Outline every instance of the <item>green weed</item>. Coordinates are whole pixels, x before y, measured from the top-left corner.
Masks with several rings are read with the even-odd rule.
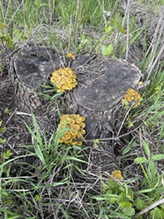
[[[157,208],[159,207],[154,208],[158,202],[164,204],[164,199],[162,202],[161,195],[164,192],[163,183],[161,183],[162,175],[158,174],[154,161],[161,160],[164,158],[164,154],[159,154],[155,155],[150,159],[150,150],[148,146],[145,141],[143,143],[145,152],[149,158],[148,160],[144,157],[139,157],[134,160],[135,162],[141,164],[143,172],[145,176],[142,181],[140,187],[138,191],[133,191],[133,189],[128,185],[136,180],[127,181],[123,182],[116,181],[112,179],[108,179],[107,183],[102,183],[103,187],[102,188],[102,195],[92,196],[92,198],[96,200],[100,203],[101,209],[101,216],[105,217],[119,218],[117,217],[126,218],[145,218],[142,216],[150,210],[149,214],[155,218],[162,218],[164,214],[163,208]],[[143,166],[143,162],[147,164],[146,170]],[[151,206],[151,208],[148,207]]]
[[[39,211],[37,203],[45,202],[44,197],[41,192],[41,191],[53,189],[59,189],[67,186],[69,192],[70,182],[72,178],[73,171],[76,169],[80,174],[84,174],[79,165],[79,163],[86,163],[82,157],[82,148],[77,146],[70,146],[59,144],[59,138],[60,134],[63,130],[58,129],[58,133],[54,132],[49,139],[46,134],[42,135],[39,130],[39,127],[35,117],[32,113],[33,128],[26,124],[26,126],[30,133],[33,140],[33,144],[29,145],[19,146],[26,151],[26,155],[19,156],[11,159],[10,156],[9,151],[4,154],[7,161],[0,165],[1,171],[1,181],[2,179],[1,188],[1,200],[4,205],[11,204],[4,210],[0,211],[3,216],[7,215],[8,217],[12,215],[18,218],[24,214],[17,205],[18,201],[23,206],[24,211],[32,217],[34,216],[35,208]],[[10,177],[11,172],[12,168],[12,162],[18,159],[18,164],[22,170],[26,172],[29,176],[21,177],[22,176],[14,177]],[[19,159],[28,157],[36,157],[37,163],[36,165],[20,161],[19,163]],[[16,208],[17,212],[12,212],[12,208]],[[2,176],[3,172],[8,178]],[[6,168],[8,165],[8,169]]]
[[[2,121],[0,121],[0,137],[2,135],[6,128],[7,127],[1,127],[2,123]],[[0,145],[6,142],[6,139],[4,138],[0,138]]]

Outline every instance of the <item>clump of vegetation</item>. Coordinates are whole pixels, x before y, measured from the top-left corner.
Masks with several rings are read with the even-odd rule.
[[[122,100],[122,104],[125,104],[126,106],[130,104],[131,103],[135,103],[134,107],[138,107],[136,106],[140,105],[142,98],[140,94],[136,91],[134,89],[130,88],[131,89],[128,89],[123,99]]]
[[[102,207],[101,211],[108,211],[107,215],[110,215],[112,218],[117,216],[123,218],[145,218],[144,215],[148,218],[157,218],[159,219],[164,217],[164,211],[163,207],[159,207],[159,205],[164,204],[164,200],[162,196],[161,197],[161,192],[164,191],[163,184],[163,174],[159,174],[155,164],[155,161],[163,160],[164,154],[157,154],[151,157],[151,152],[149,147],[147,143],[143,141],[144,152],[147,157],[138,157],[134,159],[134,162],[141,165],[143,171],[144,177],[140,183],[139,188],[136,192],[135,188],[131,187],[132,180],[138,180],[136,178],[125,180],[125,175],[123,180],[122,174],[120,170],[116,170],[112,171],[110,178],[106,183],[102,183],[103,188],[102,190],[102,194],[97,196],[93,196],[94,199],[101,201]],[[117,208],[117,213],[113,211]]]

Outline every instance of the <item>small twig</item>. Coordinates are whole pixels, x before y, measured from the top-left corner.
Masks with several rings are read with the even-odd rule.
[[[121,131],[123,126],[126,119],[129,114],[129,113],[132,108],[132,106],[126,113],[121,123],[120,127],[118,131],[117,136],[119,135]]]
[[[156,58],[155,58],[157,51],[158,48],[161,43],[161,40],[163,33],[164,26],[163,21],[163,12],[162,10],[161,16],[158,22],[158,24],[155,31],[154,37],[153,37],[151,45],[148,50],[152,47],[152,50],[150,56],[150,62],[147,68],[147,74],[148,72],[147,79],[148,80],[150,76],[152,71],[153,71],[153,69],[159,60],[162,53],[164,49],[164,44],[161,48],[160,51],[157,56]]]
[[[127,40],[126,53],[126,60],[128,60],[129,46],[129,30],[130,16],[130,0],[128,0],[127,9]]]
[[[132,133],[140,127],[139,125],[138,127],[137,127],[133,130],[128,132],[128,133],[123,134],[119,136],[117,135],[116,137],[106,138],[101,138],[97,140],[102,141],[115,140],[119,140],[119,139],[128,135]],[[93,142],[95,139],[86,140],[86,138],[84,142]]]
[[[32,117],[32,114],[21,112],[17,111],[16,114],[17,115],[23,115]]]
[[[17,5],[17,7],[11,18],[8,23],[7,26],[9,26],[12,21],[13,21],[15,16],[19,10],[22,5],[24,1],[22,1],[18,7]],[[7,14],[6,13],[6,15],[7,15]],[[6,19],[6,18],[5,17],[5,19]]]
[[[133,217],[133,219],[138,218],[142,215],[146,213],[156,207],[161,204],[164,204],[164,198],[162,199],[161,199],[152,204],[138,213]]]
[[[156,51],[156,48],[155,48],[158,44],[157,39],[156,41],[157,37],[157,33],[159,32],[160,27],[163,17],[162,13],[158,21],[158,23],[156,27],[155,32],[153,35],[153,38],[149,47],[146,53],[146,57],[148,57],[148,53],[149,54],[151,49],[152,49],[149,59],[151,59],[150,64],[149,62],[148,70],[151,66],[153,61],[153,57]],[[156,46],[155,44],[156,42]]]
[[[7,50],[6,46],[5,41],[2,40],[2,38],[0,38],[0,42],[2,46],[1,45],[2,49],[3,52],[1,53],[3,54],[2,57],[2,63],[1,61],[2,65],[2,66],[0,74],[0,87],[1,89],[3,75],[4,69],[4,65],[5,67],[4,63],[6,62],[6,50]]]
[[[163,54],[164,48],[164,43],[162,47],[163,48],[161,48],[159,53],[156,58],[152,64],[152,65],[148,73],[147,80],[148,80],[153,69],[159,60],[161,56],[162,52]]]
[[[16,112],[17,108],[16,108],[10,116],[6,122],[5,125],[6,126],[9,122]]]

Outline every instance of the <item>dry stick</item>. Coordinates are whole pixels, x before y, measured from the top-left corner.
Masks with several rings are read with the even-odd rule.
[[[152,56],[153,56],[155,52],[153,52],[157,49],[153,47],[155,47],[155,44],[154,46],[156,39],[158,31],[159,33],[159,28],[163,17],[162,13],[161,15],[158,22],[157,26],[155,30],[155,34],[154,32],[153,37],[151,44],[148,49],[146,53],[146,57],[147,57],[151,49],[152,46],[152,51],[150,57],[152,61],[149,63],[148,70],[152,64],[153,61]]]
[[[83,3],[82,1],[78,0],[77,3],[76,9],[75,24],[73,35],[74,35],[73,38],[76,37],[77,38],[78,31],[81,21],[82,17]]]
[[[120,133],[126,119],[129,114],[130,110],[132,109],[135,104],[133,103],[131,107],[126,113],[121,123],[120,127],[118,131],[117,135],[118,137]]]
[[[131,131],[130,131],[127,133],[120,135],[116,134],[118,135],[116,137],[106,138],[101,138],[97,140],[101,141],[115,140],[119,140],[119,139],[128,135],[132,133],[137,130],[138,130],[138,128],[142,125],[137,126],[135,129],[134,129]],[[91,139],[90,140],[86,140],[83,142],[92,142],[96,139]],[[122,123],[123,125],[123,122]]]
[[[7,7],[5,12],[4,14],[3,4],[3,0],[1,4],[1,1],[0,4],[1,8],[0,6],[2,13],[4,23],[6,23],[6,19],[8,16],[8,14],[11,2],[9,1],[7,5]]]
[[[159,53],[151,67],[148,73],[147,80],[148,80],[153,69],[159,59],[161,55],[164,50],[164,43]]]
[[[10,20],[7,25],[8,26],[9,26],[11,22],[12,22],[14,17],[23,3],[23,1],[22,1],[13,14]]]
[[[49,1],[49,10],[50,20],[49,18],[50,22],[50,26],[51,25],[53,24],[53,20],[52,22],[53,18],[53,17],[55,9],[55,1],[52,2],[52,4],[50,0]]]
[[[5,123],[5,127],[6,126],[14,115],[15,113],[16,115],[17,107],[12,113],[8,119]]]
[[[156,207],[161,204],[164,204],[164,198],[162,199],[161,199],[152,204],[138,213],[133,217],[133,219],[137,218],[142,215],[146,213]]]
[[[130,12],[130,0],[128,0],[127,9],[127,40],[126,53],[126,61],[128,59],[129,45],[129,26]]]
[[[163,17],[161,15],[161,19],[158,20],[160,20],[158,24],[158,28],[156,28],[157,32],[156,30],[157,33],[155,35],[152,41],[152,51],[150,56],[151,60],[148,66],[147,71],[149,71],[153,63],[154,58],[157,51],[159,44],[160,46],[161,41],[161,37],[163,34],[164,23],[163,22],[161,26],[159,30],[159,25],[162,21]],[[157,34],[158,32],[158,37],[157,39]],[[155,43],[156,41],[156,45]]]
[[[151,59],[149,64],[147,68],[148,75],[147,76],[147,80],[148,80],[153,69],[160,57],[164,49],[164,44],[162,47],[157,57],[156,58],[155,60],[155,55],[158,48],[161,37],[162,33],[163,35],[164,23],[162,23],[162,25],[159,31],[159,28],[161,23],[163,19],[163,13],[162,13],[160,18],[156,29],[155,32],[152,42],[152,46],[151,44],[152,48],[151,57],[150,57]],[[157,33],[159,33],[158,39],[156,39],[157,37]],[[156,43],[154,46],[154,42],[156,41]]]

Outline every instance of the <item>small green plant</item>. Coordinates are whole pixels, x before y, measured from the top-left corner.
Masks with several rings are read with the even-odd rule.
[[[119,21],[120,17],[119,19],[119,14],[115,17],[117,18],[111,18],[110,20],[105,23],[105,35],[106,33],[104,40],[110,40],[111,42],[106,45],[102,45],[101,50],[102,48],[102,53],[104,56],[108,56],[112,54],[114,49],[114,47],[113,42],[115,38],[118,33],[123,34],[125,34],[125,29],[124,29]]]
[[[42,85],[42,86],[44,90],[43,92],[37,93],[39,95],[48,100],[53,101],[51,102],[56,101],[57,98],[63,94],[63,92],[57,92],[57,88],[55,84],[51,82],[50,81],[48,85]]]
[[[162,192],[163,194],[164,189],[162,181],[163,176],[159,174],[155,162],[160,161],[164,159],[164,154],[160,154],[151,155],[151,152],[149,146],[145,140],[143,140],[143,146],[146,156],[140,157],[135,158],[134,161],[135,163],[140,164],[143,171],[145,177],[144,177],[140,186],[140,190],[136,192],[137,197],[139,195],[138,200],[140,199],[145,200],[144,208],[145,210],[137,214],[135,218],[136,218],[145,213],[149,211],[152,218],[159,218],[157,219],[163,218],[164,214],[164,209],[157,206],[160,204],[164,204],[164,199],[162,203],[161,196]],[[146,203],[146,199],[150,201]]]
[[[12,153],[11,149],[8,150],[2,153],[2,159],[5,160],[9,159],[11,157],[13,153]]]
[[[113,44],[109,44],[107,45],[103,45],[102,48],[102,54],[105,56],[110,56],[108,55],[112,54],[113,50]]]
[[[7,47],[13,48],[14,46],[12,37],[10,35],[8,27],[9,28],[5,23],[0,23],[0,42],[2,46],[4,51],[6,50],[6,46]]]
[[[102,201],[102,206],[104,205],[108,205],[110,206],[110,210],[109,210],[107,215],[113,217],[111,216],[115,217],[119,214],[121,217],[122,218],[130,218],[135,214],[134,197],[134,193],[130,187],[125,183],[121,183],[112,179],[108,179],[107,183],[103,185],[102,195],[91,197],[98,201]],[[114,209],[117,209],[115,213],[114,214]]]
[[[155,161],[159,161],[163,159],[164,159],[164,154],[158,154],[151,156],[151,152],[149,146],[145,140],[143,140],[143,147],[145,151],[147,157],[138,157],[134,159],[135,164],[136,163],[139,163],[141,166],[146,178],[148,182],[152,181],[150,180],[157,176]],[[144,163],[146,166],[146,170],[143,165]]]
[[[89,49],[94,47],[94,41],[90,35],[88,34],[82,34],[80,38],[80,43],[78,45],[77,53],[80,53],[82,51],[88,51]]]
[[[48,108],[55,103],[56,103],[57,99],[64,93],[62,92],[57,92],[57,88],[55,84],[51,82],[49,82],[49,84],[42,85],[42,87],[43,91],[41,92],[37,92],[37,96],[38,95],[42,97],[47,100],[46,107]]]
[[[93,146],[94,148],[98,148],[99,146],[99,139],[94,139],[93,142]]]
[[[60,139],[61,133],[63,133],[67,130],[63,130],[59,127],[58,130],[52,133],[51,137],[49,138],[49,142],[46,135],[42,136],[39,130],[39,128],[35,117],[33,113],[32,114],[33,123],[34,131],[26,122],[25,124],[27,128],[31,134],[35,144],[26,146],[30,148],[34,148],[35,152],[35,156],[39,159],[43,167],[43,169],[47,170],[48,174],[56,164],[57,166],[60,162],[64,168],[66,168],[67,164],[71,171],[73,167],[74,168],[78,169],[77,170],[81,172],[81,171],[77,164],[80,162],[84,163],[86,162],[81,159],[80,159],[82,155],[81,154],[82,148],[76,145],[70,146],[64,144],[60,144]],[[27,151],[32,154],[33,156],[33,152]],[[71,172],[70,175],[71,177]]]
[[[136,164],[140,164],[143,171],[144,176],[140,185],[139,189],[135,191],[128,185],[136,181],[133,178],[131,181],[127,181],[115,179],[108,179],[106,183],[102,183],[102,195],[93,196],[92,198],[97,200],[101,202],[101,207],[102,205],[101,211],[107,214],[106,215],[115,218],[115,217],[128,218],[140,218],[140,219],[144,218],[144,214],[149,214],[150,217],[156,219],[154,218],[162,219],[164,215],[164,208],[157,205],[164,204],[164,199],[162,199],[162,195],[164,191],[163,180],[163,176],[158,173],[155,161],[156,162],[164,159],[164,154],[157,154],[151,156],[151,152],[147,142],[143,139],[143,146],[146,156],[140,157],[135,158],[134,161]],[[126,148],[123,153],[125,154],[131,148]],[[108,209],[107,206],[111,206]]]
[[[46,203],[47,195],[47,191],[53,191],[49,198],[53,199],[56,198],[55,193],[64,189],[66,192],[62,193],[63,199],[69,192],[69,197],[72,196],[72,191],[70,186],[73,173],[75,170],[79,172],[79,174],[85,175],[81,169],[79,164],[84,163],[86,164],[87,162],[83,160],[82,152],[83,148],[79,146],[72,145],[70,146],[63,144],[59,144],[60,134],[65,131],[59,128],[56,133],[56,131],[52,132],[51,136],[47,137],[46,133],[41,133],[35,117],[33,113],[32,114],[33,125],[26,124],[27,129],[30,133],[33,140],[33,144],[29,145],[23,145],[18,147],[24,151],[26,151],[26,155],[17,156],[11,159],[12,152],[9,150],[2,154],[3,158],[3,162],[0,166],[1,186],[0,203],[8,207],[6,208],[0,208],[0,216],[8,218],[19,218],[25,214],[22,211],[18,206],[17,202],[22,203],[24,211],[33,218],[36,216],[35,213],[38,208],[38,204],[42,205],[43,202],[47,207],[51,205],[51,203]],[[17,160],[19,167],[19,169],[23,170],[25,165],[27,169],[28,176],[21,176],[11,177],[12,165],[14,160]],[[27,157],[31,158],[35,158],[35,164],[29,164],[25,162]],[[65,203],[61,202],[59,207],[62,209],[64,204]],[[5,172],[6,179],[2,176]],[[16,209],[16,212],[12,211],[12,208]],[[23,157],[25,160],[21,161]],[[43,214],[41,218],[44,218]]]
[[[4,131],[5,131],[6,127],[1,127],[2,123],[2,121],[0,121],[0,137]],[[0,145],[6,142],[6,139],[2,138],[0,138]]]

